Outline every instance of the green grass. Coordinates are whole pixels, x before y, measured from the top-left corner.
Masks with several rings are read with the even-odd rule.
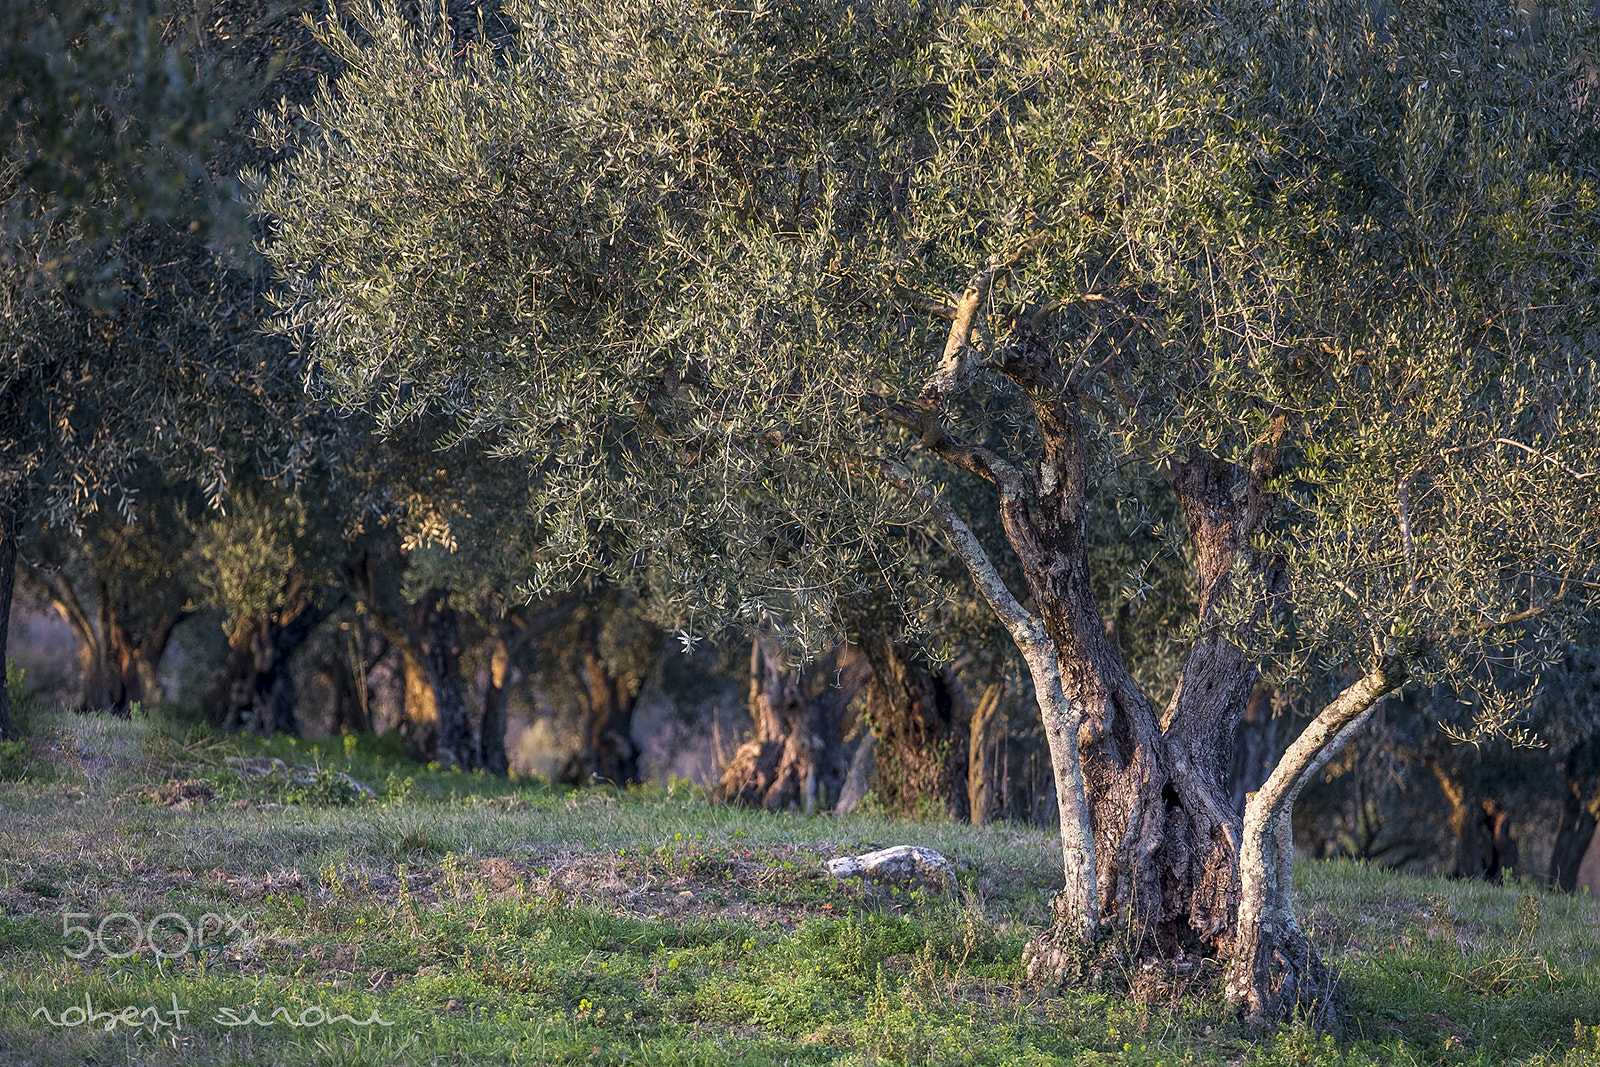
[[[1184,989],[1141,984],[1142,995],[1037,992],[1020,983],[1020,954],[1031,928],[1045,920],[1060,861],[1052,834],[1019,828],[777,816],[713,806],[693,787],[587,791],[426,771],[387,740],[248,743],[215,737],[169,710],[134,721],[35,712],[29,750],[9,753],[0,802],[0,1062],[36,1064],[123,1063],[423,1064],[431,1063],[1458,1064],[1600,1065],[1600,908],[1594,901],[1500,886],[1402,877],[1354,864],[1305,864],[1299,875],[1301,915],[1343,975],[1354,1009],[1347,1031],[1327,1036],[1297,1025],[1253,1034],[1218,1005],[1214,975]],[[963,890],[954,897],[831,883],[818,868],[827,857],[904,841],[939,848],[959,865]],[[271,756],[321,773],[249,775],[239,759]],[[157,953],[133,950],[132,919],[156,926]],[[74,959],[90,939],[66,926],[106,923],[101,943]],[[337,772],[374,786],[376,799],[353,799]],[[99,1014],[93,1025],[53,1026],[87,1004]]]

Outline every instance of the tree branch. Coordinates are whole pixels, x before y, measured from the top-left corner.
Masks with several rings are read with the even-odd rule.
[[[983,446],[967,442],[949,433],[940,422],[936,411],[925,407],[913,407],[870,394],[860,400],[863,410],[909,430],[918,435],[923,445],[946,462],[980,476],[997,485],[1021,492],[1026,484],[1026,475],[1002,456]]]
[[[976,585],[1008,630],[1019,640],[1035,641],[1039,632],[1039,622],[1020,603],[999,574],[978,538],[950,505],[924,484],[918,482],[907,467],[894,460],[876,459],[871,461],[884,479],[902,490],[918,503],[927,508],[936,525],[946,534],[951,548],[967,567]]]
[[[998,255],[991,255],[983,267],[971,279],[949,313],[951,325],[938,370],[923,386],[919,399],[928,406],[937,407],[946,398],[962,391],[970,384],[977,371],[976,353],[969,344],[976,314],[991,292],[995,278],[1009,269],[1011,260],[1004,260]]]

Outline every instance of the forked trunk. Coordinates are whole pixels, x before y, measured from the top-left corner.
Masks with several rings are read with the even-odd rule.
[[[1257,520],[1260,475],[1243,479],[1233,467],[1198,453],[1172,477],[1195,549],[1202,635],[1191,649],[1170,704],[1161,720],[1129,674],[1107,632],[1090,582],[1085,498],[1086,448],[1076,411],[1039,401],[1045,446],[1033,499],[1026,504],[1002,494],[1001,516],[1059,659],[1065,694],[1081,708],[1082,726],[1074,732],[1082,758],[1084,784],[1098,843],[1098,900],[1103,920],[1120,925],[1137,958],[1173,960],[1193,950],[1213,953],[1231,940],[1238,899],[1238,818],[1228,801],[1224,784],[1232,736],[1255,684],[1256,669],[1222,632],[1217,619],[1243,539]],[[1071,959],[1072,922],[1060,921],[1035,944],[1033,979],[1046,983],[1066,976],[1045,962]],[[1058,785],[1064,769],[1051,738]]]
[[[1292,897],[1293,850],[1292,806],[1305,786],[1372,716],[1382,698],[1405,679],[1404,665],[1387,661],[1373,668],[1328,704],[1289,747],[1262,788],[1250,796],[1245,808],[1239,867],[1241,887],[1237,925],[1226,988],[1227,999],[1256,1022],[1271,1022],[1299,1009],[1319,1018],[1328,1018],[1339,1012],[1339,993],[1324,963],[1297,924]]]

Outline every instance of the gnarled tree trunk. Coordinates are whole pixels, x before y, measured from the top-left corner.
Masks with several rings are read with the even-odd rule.
[[[843,741],[845,712],[871,674],[871,663],[859,649],[845,645],[818,671],[832,682],[815,696],[807,696],[800,671],[788,668],[772,640],[759,636],[752,641],[750,703],[755,735],[735,752],[715,793],[719,800],[771,810],[798,810],[808,814],[828,809],[841,798],[848,769]]]
[[[959,822],[968,820],[970,812],[967,783],[973,708],[961,683],[949,666],[933,668],[899,641],[866,634],[859,643],[873,671],[866,693],[866,707],[875,740],[876,771],[873,789],[889,814],[914,817],[931,805]]]
[[[1160,720],[1129,674],[1105,629],[1090,582],[1087,539],[1085,440],[1075,411],[1040,399],[1046,443],[1031,507],[1002,502],[1002,518],[1061,661],[1064,691],[1084,709],[1077,734],[1087,796],[1098,841],[1098,900],[1102,918],[1123,926],[1141,958],[1174,958],[1190,950],[1219,951],[1232,942],[1239,897],[1239,820],[1224,789],[1232,737],[1256,683],[1256,669],[1221,630],[1220,608],[1231,592],[1232,571],[1263,511],[1263,484],[1271,468],[1270,456],[1248,472],[1196,451],[1171,477],[1195,551],[1201,634],[1188,654],[1172,699]],[[1071,960],[1076,922],[1059,920],[1030,950],[1035,981],[1052,981],[1063,975],[1053,962]]]

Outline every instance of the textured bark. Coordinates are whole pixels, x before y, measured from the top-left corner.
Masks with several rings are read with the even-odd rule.
[[[1299,1008],[1323,1019],[1337,1014],[1340,1006],[1338,990],[1312,944],[1298,926],[1292,899],[1293,847],[1292,806],[1305,786],[1371,717],[1386,693],[1405,680],[1404,665],[1386,661],[1369,671],[1328,704],[1289,747],[1262,788],[1250,796],[1244,814],[1239,864],[1240,890],[1237,923],[1226,986],[1228,1000],[1261,1024],[1279,1019]]]
[[[1000,714],[1005,687],[1000,682],[989,684],[974,710],[971,721],[967,759],[967,789],[970,818],[972,825],[985,825],[993,818],[998,805],[997,756],[1005,726],[1005,718]]]
[[[1592,736],[1574,748],[1564,762],[1564,791],[1561,814],[1551,858],[1550,881],[1566,892],[1576,892],[1581,863],[1596,834],[1596,827],[1600,822],[1600,741]]]
[[[736,804],[776,811],[795,810],[810,814],[829,809],[840,800],[849,767],[843,742],[845,712],[872,674],[870,660],[858,649],[847,645],[818,667],[817,673],[829,679],[817,695],[807,695],[801,671],[788,668],[772,640],[759,637],[752,641],[750,707],[755,729],[753,737],[740,746],[727,767],[716,791],[717,798]]]
[[[7,676],[10,617],[15,584],[17,548],[7,523],[0,521],[0,741],[16,740],[21,736],[13,712],[13,701]]]
[[[958,677],[947,667],[933,668],[900,641],[865,635],[859,644],[871,665],[872,677],[867,687],[866,706],[876,743],[874,790],[888,813],[900,817],[916,816],[932,806],[959,822],[971,817],[967,788],[972,706]]]

